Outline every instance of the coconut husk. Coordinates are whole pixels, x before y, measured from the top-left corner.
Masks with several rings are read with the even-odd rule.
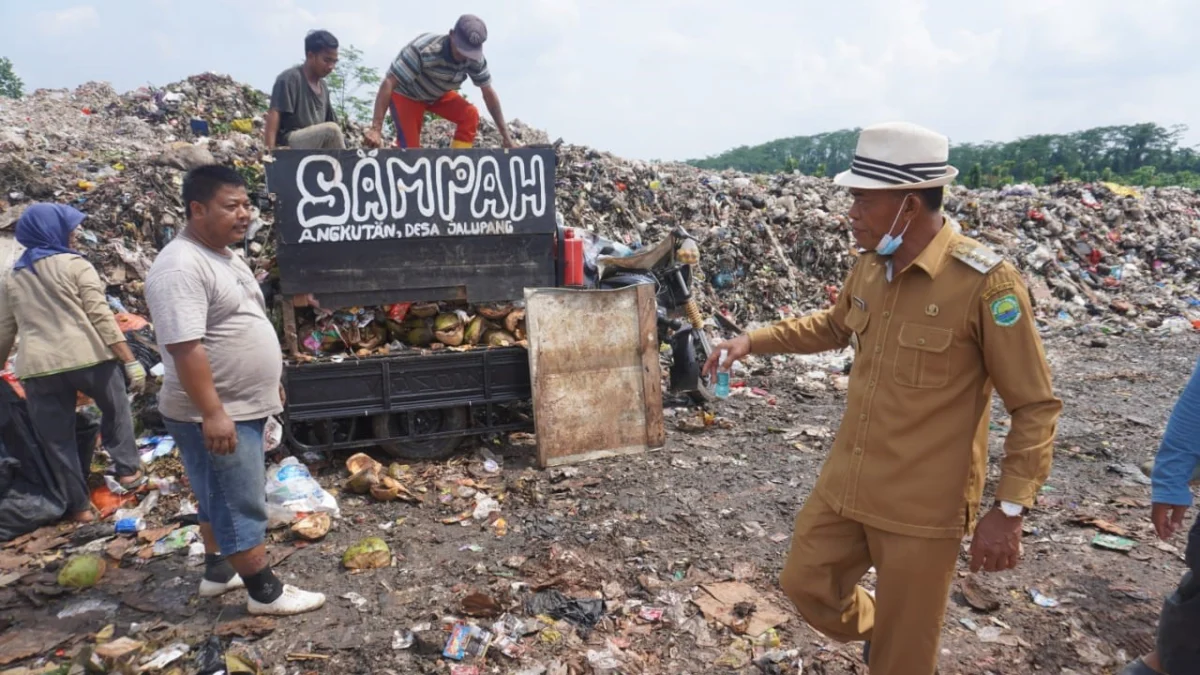
[[[392,561],[392,556],[389,547],[380,537],[369,537],[348,548],[343,557],[343,565],[348,569],[376,569],[388,566]]]
[[[388,333],[385,327],[377,323],[373,323],[362,329],[359,335],[359,339],[349,346],[355,347],[360,351],[370,351],[375,349],[384,343],[387,339]]]
[[[488,303],[477,306],[477,312],[481,315],[488,319],[495,320],[502,319],[512,311],[512,305],[505,303]]]
[[[487,320],[481,315],[477,315],[469,321],[465,330],[463,343],[472,346],[478,344],[482,337],[487,326]]]
[[[405,343],[415,347],[424,347],[428,346],[434,342],[435,336],[433,330],[427,325],[423,324],[413,328],[406,333],[402,339]]]
[[[368,468],[355,473],[346,481],[346,489],[352,493],[361,495],[366,494],[376,485],[380,483],[378,472]]]
[[[450,331],[435,331],[434,336],[437,341],[448,346],[455,347],[462,345],[464,341],[464,327],[460,325]]]
[[[422,318],[431,318],[437,315],[440,310],[437,303],[417,303],[410,308],[408,314],[413,317]]]
[[[376,500],[382,502],[387,502],[396,500],[399,495],[399,486],[388,487],[382,484],[371,487],[370,492],[371,496]]]
[[[437,315],[434,321],[434,331],[446,332],[462,326],[463,322],[461,316],[456,312],[446,312]]]
[[[318,512],[309,515],[293,524],[291,528],[292,532],[298,537],[310,541],[315,541],[324,537],[330,530],[332,523],[332,518],[328,513],[322,512]]]
[[[68,588],[83,589],[95,586],[107,570],[107,564],[103,557],[93,554],[86,554],[73,557],[61,568],[57,576],[57,583],[61,586]]]
[[[353,474],[368,468],[378,472],[383,471],[383,465],[373,458],[364,453],[357,453],[346,460],[346,468]]]
[[[516,338],[508,332],[500,330],[494,330],[488,332],[484,337],[485,343],[491,347],[506,347],[511,346],[517,342]]]
[[[515,309],[504,318],[504,326],[507,332],[514,335],[518,328],[524,321],[526,313],[526,309]]]
[[[400,481],[406,477],[407,467],[398,463],[391,463],[387,469],[387,476],[395,480]]]

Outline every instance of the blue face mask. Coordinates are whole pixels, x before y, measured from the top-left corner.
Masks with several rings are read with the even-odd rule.
[[[910,195],[906,195],[887,234],[885,234],[877,244],[875,249],[878,254],[886,256],[890,256],[894,254],[903,243],[903,237],[910,225],[911,221],[906,222],[903,230],[898,234],[894,236],[891,233],[899,219],[907,200]]]

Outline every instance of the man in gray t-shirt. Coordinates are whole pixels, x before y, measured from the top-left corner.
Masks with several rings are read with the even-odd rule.
[[[278,76],[273,87],[265,128],[264,141],[269,152],[279,145],[295,149],[345,149],[345,140],[330,101],[328,88],[324,80],[336,67],[338,60],[338,40],[326,30],[310,31],[305,40],[306,57],[304,63],[286,70]]]
[[[251,614],[288,615],[315,610],[323,605],[326,597],[283,584],[272,572],[266,555],[265,540],[267,521],[263,435],[266,419],[281,412],[281,352],[273,326],[267,316],[262,293],[250,268],[228,248],[244,238],[250,223],[250,203],[242,177],[231,168],[207,164],[189,172],[182,186],[188,226],[160,252],[147,277],[145,293],[165,369],[164,383],[159,395],[159,410],[179,450],[197,505],[206,563],[199,590],[200,597],[215,597],[244,586],[249,594],[248,609]]]

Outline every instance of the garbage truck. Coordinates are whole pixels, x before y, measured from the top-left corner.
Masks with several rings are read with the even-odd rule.
[[[549,146],[505,150],[279,150],[267,165],[267,189],[274,205],[277,292],[274,294],[284,358],[284,439],[298,452],[379,448],[400,459],[438,459],[451,455],[466,437],[532,429],[530,361],[521,334],[522,322],[514,321],[525,289],[562,287],[566,278],[581,277],[577,250],[572,256],[572,234],[555,210],[556,149]],[[672,367],[673,388],[712,391],[696,380],[705,354],[694,349],[677,349],[692,362],[681,368]],[[686,337],[660,300],[660,328]],[[367,331],[379,333],[364,342],[370,348],[356,349],[347,331],[361,337]],[[483,321],[487,308],[502,308],[485,321],[487,334],[466,323]],[[343,342],[338,353],[323,353],[324,338]],[[686,303],[676,289],[658,295]],[[304,317],[321,316],[320,325],[306,323]],[[442,327],[439,342],[427,334]]]

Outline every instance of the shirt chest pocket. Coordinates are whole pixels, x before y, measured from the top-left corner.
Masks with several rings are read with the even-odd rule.
[[[898,339],[897,354],[894,369],[894,378],[897,384],[908,387],[931,389],[943,387],[948,383],[952,373],[951,348],[954,330],[905,322],[901,327]]]
[[[850,330],[849,340],[856,357],[861,347],[861,342],[869,324],[870,314],[856,307],[852,307],[845,318],[846,327]]]

